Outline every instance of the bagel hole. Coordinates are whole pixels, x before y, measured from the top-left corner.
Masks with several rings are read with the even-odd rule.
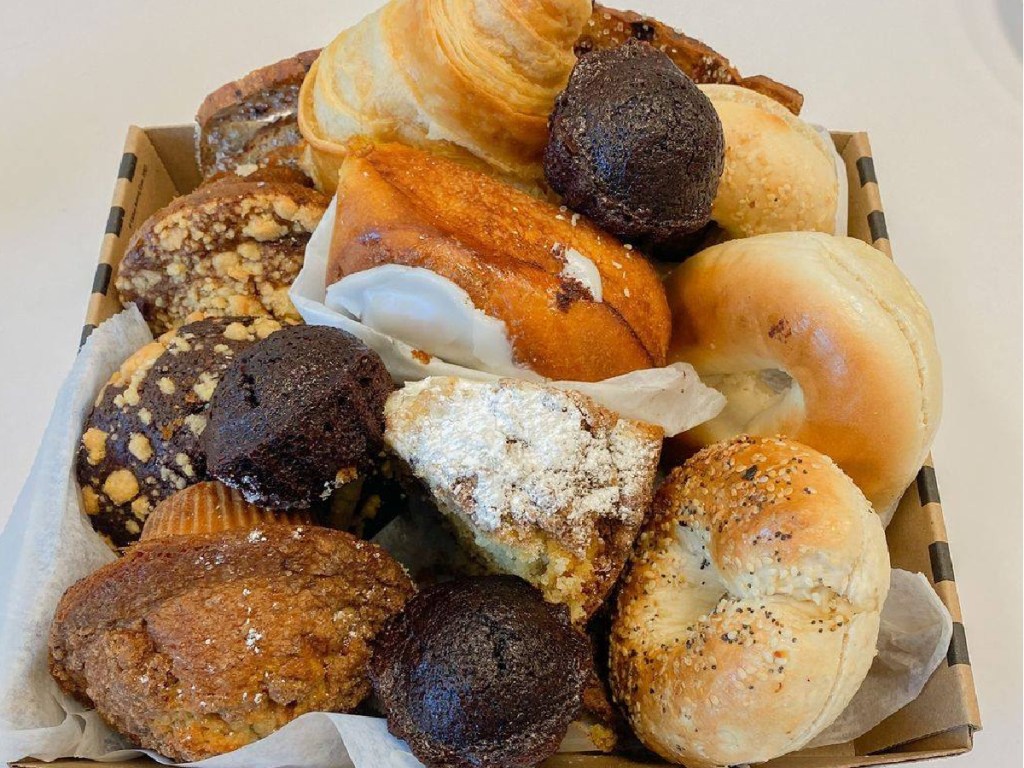
[[[798,382],[784,370],[777,368],[765,368],[738,372],[705,375],[701,378],[706,384],[722,393],[726,399],[726,406],[716,420],[726,427],[730,435],[743,432],[760,433],[765,430],[771,431],[785,404],[803,404],[803,394]]]

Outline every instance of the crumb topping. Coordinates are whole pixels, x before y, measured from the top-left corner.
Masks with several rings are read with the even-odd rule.
[[[215,184],[179,199],[147,221],[134,236],[120,268],[116,283],[124,303],[136,302],[152,326],[160,330],[180,325],[191,314],[198,311],[210,316],[268,315],[291,323],[300,320],[286,293],[301,267],[306,242],[326,209],[326,197],[297,184],[243,182]]]

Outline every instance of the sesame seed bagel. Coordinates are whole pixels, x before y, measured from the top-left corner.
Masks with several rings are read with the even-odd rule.
[[[662,757],[694,768],[765,761],[801,748],[831,723],[848,704],[867,673],[875,653],[881,609],[889,588],[889,559],[882,525],[861,492],[828,457],[790,440],[742,437],[704,449],[671,473],[657,494],[654,512],[638,540],[634,558],[619,595],[611,635],[610,676],[614,697],[622,704],[639,739]]]
[[[682,435],[679,442],[696,449],[740,434],[785,435],[829,455],[857,484],[886,523],[926,457],[938,426],[942,399],[940,363],[931,318],[920,296],[888,256],[856,239],[807,232],[769,234],[732,241],[703,250],[676,269],[665,283],[674,322],[668,360],[690,362],[704,381],[727,396],[727,405],[719,416]]]
[[[772,98],[739,85],[707,84],[699,86],[712,103],[720,119],[725,140],[724,168],[712,210],[712,219],[731,237],[746,237],[769,232],[802,231],[836,232],[840,187],[832,147],[810,126]]]

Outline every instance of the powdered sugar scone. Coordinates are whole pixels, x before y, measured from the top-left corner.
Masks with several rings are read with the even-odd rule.
[[[601,605],[622,569],[651,500],[662,435],[660,428],[620,417],[579,393],[511,379],[488,382],[435,376],[407,386],[390,397],[386,406],[386,442],[427,486],[439,508],[461,541],[493,571],[518,575],[538,587],[549,601],[567,604],[574,621],[583,621]]]

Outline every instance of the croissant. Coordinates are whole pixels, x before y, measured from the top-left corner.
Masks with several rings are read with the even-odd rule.
[[[524,180],[540,179],[547,119],[556,96],[564,87],[575,61],[573,46],[591,15],[591,0],[394,0],[335,38],[324,50],[304,82],[299,105],[299,127],[310,146],[307,166],[321,188],[333,192],[346,141],[361,134],[374,140],[393,141],[476,157],[502,174]]]

